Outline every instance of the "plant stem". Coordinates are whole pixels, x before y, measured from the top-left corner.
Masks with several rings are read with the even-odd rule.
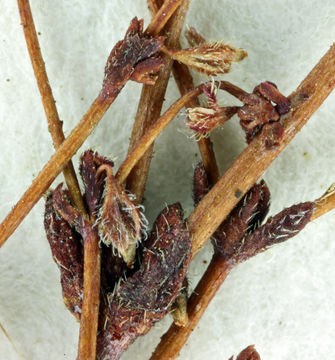
[[[52,137],[54,148],[57,149],[63,142],[65,138],[62,128],[62,123],[59,118],[59,117],[46,71],[45,64],[42,56],[31,10],[29,0],[17,0],[18,6],[28,51],[41,97],[48,124],[49,131]],[[70,193],[71,199],[81,213],[85,213],[85,209],[75,171],[71,159],[63,168],[64,177]]]
[[[199,95],[202,91],[202,86],[199,86],[181,98],[176,102],[154,123],[144,134],[132,149],[120,167],[116,175],[117,180],[121,184],[126,180],[131,171],[137,163],[142,157],[145,152],[149,149],[158,136],[163,130],[175,117],[178,113],[188,102],[192,98]]]
[[[80,321],[80,330],[78,348],[78,360],[95,360],[96,356],[96,348],[98,324],[100,297],[100,279],[101,261],[98,230],[93,227],[87,230],[88,236],[84,240],[84,280],[83,287],[84,295],[82,305],[82,311]]]
[[[267,151],[264,143],[260,137],[256,137],[249,145],[239,156],[206,196],[201,201],[188,218],[188,227],[193,240],[192,259],[210,237],[219,225],[226,217],[236,205],[241,197],[247,192],[280,153],[306,123],[335,87],[335,46],[333,45],[298,87],[296,91],[289,96],[292,105],[292,109],[289,113],[282,117],[282,123],[284,130],[283,138],[279,146]],[[253,164],[252,168],[249,164]]]
[[[169,78],[173,61],[169,56],[163,55],[161,57],[165,60],[166,64],[160,72],[154,86],[147,85],[143,85],[140,100],[138,107],[130,140],[129,151],[132,149],[146,131],[157,119],[160,115]],[[145,188],[153,150],[153,144],[147,151],[129,175],[127,181],[127,189],[136,196],[137,202],[141,204]],[[179,39],[188,7],[189,0],[184,0],[179,8],[175,13],[166,26],[167,44],[172,47],[179,43]],[[165,6],[165,1],[161,9]]]
[[[178,18],[180,16],[175,14],[176,11],[177,7],[181,4],[183,0],[165,0],[161,7],[160,8],[155,15],[150,24],[147,28],[146,30],[146,34],[149,35],[154,36],[159,34],[161,30],[162,30],[169,19],[174,13],[175,15],[174,18]],[[184,18],[184,16],[181,20],[181,26],[182,26]],[[174,27],[170,27],[171,30],[174,30]],[[180,28],[179,35],[181,30]],[[178,33],[178,28],[177,31]]]
[[[334,184],[331,189],[326,192],[325,194],[315,201],[316,206],[313,214],[310,220],[314,220],[332,210],[335,208],[335,193]]]
[[[148,7],[151,14],[153,16],[158,12],[160,7],[162,6],[163,2],[163,0],[147,0]]]

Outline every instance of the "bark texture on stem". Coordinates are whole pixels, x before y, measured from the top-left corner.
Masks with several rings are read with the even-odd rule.
[[[334,183],[326,192],[326,193],[316,200],[315,201],[315,209],[313,214],[310,220],[314,220],[323,215],[327,213],[335,208],[335,192]]]
[[[129,145],[129,152],[133,149],[135,145],[150,126],[157,120],[160,115],[169,78],[173,61],[170,57],[164,55],[163,58],[166,62],[166,66],[161,70],[154,86],[144,85],[142,89],[140,100]],[[144,192],[151,160],[153,144],[147,151],[129,175],[127,181],[127,187],[131,193],[135,194],[138,203],[142,202]],[[166,45],[173,47],[179,43],[179,39],[188,7],[189,0],[184,0],[173,16],[166,25],[166,32],[167,36]]]
[[[80,322],[80,329],[77,360],[85,360],[90,359],[94,360],[96,357],[96,348],[98,323],[100,296],[100,277],[101,261],[98,232],[96,228],[92,228],[89,235],[84,240],[84,284],[83,282],[84,295],[82,305],[82,312]]]
[[[31,10],[30,5],[28,0],[18,0],[18,6],[22,25],[24,33],[28,51],[41,97],[48,124],[48,128],[52,138],[53,144],[56,149],[62,144],[65,138],[62,128],[62,123],[59,118],[59,117],[46,71],[45,65],[40,48],[38,39]],[[64,177],[70,193],[71,198],[78,209],[84,214],[85,209],[76,175],[73,166],[72,161],[69,161],[63,168]]]
[[[174,14],[177,8],[181,3],[184,0],[165,0],[165,1],[161,6],[159,10],[155,14],[153,19],[148,27],[147,26],[146,33],[149,35],[158,35],[160,32],[164,27],[168,21],[171,15]],[[173,32],[175,29],[169,26]],[[174,16],[178,17],[177,12]]]
[[[283,116],[282,121],[284,129],[283,139],[279,145],[271,150],[267,150],[264,142],[261,137],[256,137],[240,155],[212,189],[202,200],[188,218],[188,227],[193,239],[192,257],[194,257],[199,250],[205,243],[238,202],[241,197],[247,192],[280,153],[306,123],[335,87],[335,46],[333,45],[298,87],[296,91],[289,96],[292,106],[291,110],[288,114]],[[253,164],[252,169],[249,164]]]

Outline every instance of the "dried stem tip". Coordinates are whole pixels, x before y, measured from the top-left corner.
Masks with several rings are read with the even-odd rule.
[[[218,126],[223,124],[230,119],[233,115],[237,113],[239,107],[234,106],[230,107],[223,107],[216,110],[208,108],[202,107],[191,108],[187,109],[187,120],[186,124],[190,129],[194,131],[201,136],[208,136],[211,131]]]
[[[196,69],[198,71],[210,75],[216,75],[226,73],[230,71],[231,63],[234,62],[238,62],[242,60],[247,56],[247,52],[242,49],[238,49],[230,45],[219,42],[215,42],[213,43],[206,43],[192,48],[179,50],[177,49],[168,49],[164,46],[160,49],[165,53],[166,53],[179,62]]]

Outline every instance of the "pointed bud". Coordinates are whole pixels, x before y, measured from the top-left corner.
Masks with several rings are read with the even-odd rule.
[[[202,107],[196,107],[187,109],[187,121],[186,125],[192,130],[196,132],[200,137],[205,137],[215,128],[219,125],[223,124],[227,121],[238,111],[239,107],[223,107],[216,110],[208,108]]]
[[[99,229],[100,239],[107,245],[113,245],[113,246],[123,258],[127,265],[131,265],[134,261],[137,242],[141,240],[143,227],[143,223],[139,208],[130,199],[126,193],[117,182],[112,172],[112,169],[109,165],[105,164],[99,167],[97,174],[98,177],[102,172],[106,171],[106,191],[97,222]]]

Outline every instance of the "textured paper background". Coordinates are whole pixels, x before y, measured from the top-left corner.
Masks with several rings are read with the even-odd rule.
[[[225,359],[250,344],[255,344],[264,360],[335,359],[334,332],[335,217],[335,213],[327,215],[310,225],[295,239],[274,248],[235,269],[226,281],[181,353],[180,359]],[[197,26],[199,31],[210,39],[223,39],[247,50],[250,56],[240,64],[234,65],[233,72],[226,77],[247,90],[264,80],[276,82],[283,94],[290,94],[333,42],[335,30],[335,4],[333,0],[282,0],[216,1],[192,0],[186,23]],[[115,42],[122,38],[132,16],[144,17],[146,25],[150,18],[145,0],[106,1],[51,1],[33,0],[31,4],[50,81],[66,134],[75,126],[99,91],[106,59]],[[0,251],[0,321],[7,330],[24,359],[75,359],[78,325],[62,304],[58,270],[51,258],[43,227],[43,201],[42,199]],[[53,152],[38,91],[27,52],[15,1],[0,0],[1,15],[0,20],[0,127],[1,131],[0,180],[0,220],[5,216]],[[299,201],[317,198],[335,180],[334,137],[335,98],[333,94],[264,175],[272,192],[272,213]],[[191,191],[192,170],[199,159],[196,144],[184,134],[184,116],[180,115],[157,140],[145,198],[148,218],[152,221],[165,202],[181,201],[188,215],[192,208]],[[117,157],[117,165],[124,158],[141,88],[139,84],[129,83],[74,159],[75,166],[81,151],[92,146],[103,154]],[[225,170],[245,146],[242,132],[235,117],[223,130],[214,131],[213,138],[221,171]],[[146,336],[138,340],[122,359],[147,359],[171,320],[167,317]],[[197,258],[190,270],[190,281],[193,287],[206,266],[202,261],[210,259],[211,251],[209,245]],[[19,358],[5,337],[0,331],[0,359],[10,360]],[[165,108],[180,96],[171,80],[166,98]],[[232,98],[222,97],[222,102],[228,103]],[[202,77],[196,76],[197,84]]]

